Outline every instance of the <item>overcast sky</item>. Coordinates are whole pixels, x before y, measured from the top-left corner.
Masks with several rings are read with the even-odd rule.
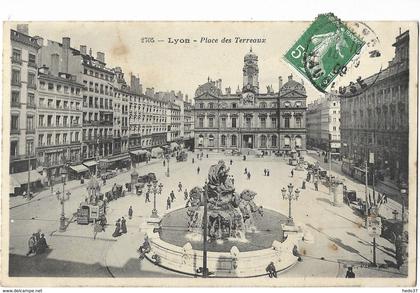
[[[199,85],[205,83],[208,77],[215,79],[222,78],[222,89],[230,86],[234,92],[238,85],[242,88],[242,78],[243,58],[252,45],[245,43],[235,43],[235,37],[265,39],[265,43],[253,44],[252,49],[258,55],[260,92],[266,92],[266,85],[273,85],[274,90],[278,92],[278,76],[282,75],[284,81],[291,72],[296,80],[301,81],[303,77],[283,60],[283,56],[310,24],[310,22],[95,22],[69,22],[63,23],[31,22],[29,26],[29,34],[33,36],[38,35],[44,38],[61,42],[62,37],[71,37],[71,46],[79,50],[79,45],[85,45],[93,51],[95,57],[98,50],[104,52],[108,67],[122,66],[127,78],[130,71],[140,77],[143,88],[152,87],[159,91],[180,90],[191,98]],[[380,62],[384,64],[394,56],[393,44],[401,26],[403,31],[409,27],[408,23],[386,22],[366,22],[377,35],[381,43],[382,58]],[[366,77],[379,69],[380,65],[362,62],[357,74]],[[304,80],[309,102],[322,95],[308,81]],[[188,44],[168,44],[168,38],[189,38],[199,40]],[[200,43],[201,37],[219,39],[219,44]],[[153,37],[156,41],[160,39],[165,42],[141,43],[142,37]],[[228,44],[220,42],[223,37],[232,39],[232,43]]]

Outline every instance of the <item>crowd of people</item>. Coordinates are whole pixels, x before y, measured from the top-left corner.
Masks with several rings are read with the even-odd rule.
[[[44,253],[49,246],[48,246],[46,241],[45,236],[41,231],[42,230],[38,230],[37,232],[32,234],[29,239],[28,242],[28,251],[26,255],[27,256],[34,255],[38,255]]]

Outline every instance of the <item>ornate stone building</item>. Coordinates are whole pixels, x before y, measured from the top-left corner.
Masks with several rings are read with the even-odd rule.
[[[409,99],[408,93],[409,83],[409,32],[407,31],[397,36],[394,44],[395,50],[395,55],[389,66],[378,75],[368,77],[362,81],[370,87],[362,93],[353,97],[343,98],[341,102],[341,130],[343,165],[343,169],[348,172],[353,172],[354,168],[362,166],[367,159],[369,153],[374,153],[375,159],[375,169],[379,178],[388,178],[396,183],[407,180],[408,170],[408,131],[409,119],[408,115]],[[352,91],[348,87],[346,91]]]
[[[305,126],[306,92],[303,84],[294,80],[292,75],[288,76],[288,81],[283,85],[282,78],[279,76],[279,92],[274,92],[272,86],[267,86],[267,93],[260,93],[259,80],[258,56],[251,51],[244,56],[243,79],[242,91],[238,88],[236,92],[232,93],[230,87],[225,89],[225,93],[222,92],[221,79],[212,82],[209,78],[207,83],[199,86],[195,93],[194,131],[195,137],[195,148],[200,149],[213,150],[240,149],[258,149],[270,154],[277,151],[288,152],[294,150],[299,151],[306,150],[306,130]]]

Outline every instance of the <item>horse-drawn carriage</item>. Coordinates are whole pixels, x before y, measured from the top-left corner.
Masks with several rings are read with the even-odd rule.
[[[177,162],[187,161],[188,155],[185,151],[180,151],[176,157]]]
[[[138,177],[138,183],[148,183],[152,182],[156,180],[156,176],[155,173],[148,173],[148,174],[141,176]]]

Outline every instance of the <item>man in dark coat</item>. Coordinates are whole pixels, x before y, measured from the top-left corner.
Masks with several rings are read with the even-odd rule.
[[[348,267],[348,270],[347,270],[345,278],[355,278],[355,274],[352,269],[352,267]]]
[[[132,219],[133,213],[132,205],[131,207],[130,205],[128,212],[129,219]]]
[[[185,189],[184,194],[184,200],[187,200],[188,198],[188,193],[187,189]]]
[[[267,272],[269,277],[272,278],[274,277],[277,278],[277,272],[275,266],[273,262],[269,262],[271,263],[266,267],[266,272]]]
[[[36,245],[37,245],[35,233],[34,232],[30,238],[29,237],[28,243],[28,247],[29,249],[27,254],[25,255],[28,256],[33,253],[36,253]]]
[[[173,189],[170,194],[171,202],[173,202],[175,198],[175,193],[174,195]]]
[[[200,167],[197,167],[197,174],[201,173],[200,172]]]
[[[46,236],[42,233],[40,236],[40,238],[37,245],[37,253],[44,253],[48,247],[45,237]]]

